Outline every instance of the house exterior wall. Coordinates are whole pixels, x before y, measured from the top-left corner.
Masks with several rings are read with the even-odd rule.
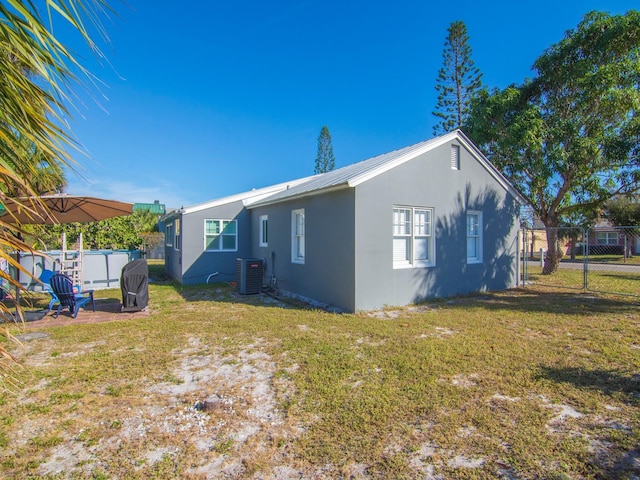
[[[166,238],[166,228],[169,224],[173,228],[172,232],[175,232],[175,226],[176,220],[182,223],[182,215],[178,215],[172,219],[163,222],[163,231],[165,232],[164,245],[165,273],[177,281],[181,283],[182,281],[181,255],[180,250],[173,245],[174,239],[170,239]]]
[[[181,215],[182,244],[178,253],[168,246],[167,264],[178,272],[173,277],[184,284],[205,283],[209,275],[218,271],[215,281],[235,280],[237,258],[261,258],[265,263],[264,284],[349,311],[367,310],[419,302],[427,299],[488,290],[501,290],[517,285],[519,213],[518,195],[495,177],[500,175],[484,165],[465,146],[464,136],[451,136],[451,143],[439,144],[410,160],[397,155],[398,162],[378,163],[386,168],[356,171],[348,177],[328,177],[332,182],[305,190],[291,191],[291,197],[278,196],[246,209],[242,201],[233,201],[198,211],[193,209]],[[433,247],[430,266],[394,267],[394,208],[428,210],[432,212]],[[204,252],[204,219],[237,219],[238,249],[233,252]],[[292,212],[304,209],[305,223],[305,256],[303,264],[292,260]],[[472,210],[480,219],[481,258],[476,263],[467,260],[467,216]],[[260,245],[261,219],[268,216],[268,245]],[[459,163],[452,161],[452,144],[460,148]],[[347,186],[345,178],[350,178],[355,186]]]
[[[343,189],[320,195],[306,197],[271,205],[254,208],[250,210],[252,218],[252,256],[266,260],[265,282],[269,284],[272,274],[275,278],[279,289],[293,293],[349,311],[355,310],[355,268],[354,193],[353,189]],[[292,211],[304,208],[305,218],[305,260],[303,265],[292,262]],[[259,223],[261,215],[268,215],[268,247],[259,247]]]
[[[356,275],[355,310],[366,310],[395,305],[404,305],[430,298],[487,290],[498,290],[512,287],[516,285],[517,262],[518,203],[461,145],[460,170],[451,169],[450,145],[444,145],[357,186],[355,200],[356,235],[355,256]],[[435,249],[435,266],[416,268],[394,268],[392,247],[393,239],[392,223],[394,206],[426,207],[434,209]],[[482,264],[467,264],[466,214],[470,210],[482,212]]]
[[[178,257],[180,276],[174,278],[184,285],[199,284],[205,283],[212,273],[219,273],[215,277],[211,277],[211,282],[226,281],[234,281],[236,277],[236,258],[249,256],[251,237],[250,213],[244,208],[242,201],[238,201],[223,205],[183,214],[182,219],[182,244],[179,252],[174,252]],[[237,251],[205,251],[205,219],[218,220],[237,220]]]

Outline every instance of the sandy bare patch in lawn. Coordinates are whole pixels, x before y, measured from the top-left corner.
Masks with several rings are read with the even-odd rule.
[[[126,408],[114,404],[113,411],[101,412],[102,424],[100,430],[105,434],[91,442],[85,441],[89,430],[76,432],[52,449],[50,457],[40,464],[39,475],[62,475],[85,474],[104,463],[105,459],[119,455],[126,451],[133,453],[127,468],[140,469],[154,465],[176,456],[187,457],[191,467],[187,473],[206,478],[243,478],[252,470],[271,471],[272,478],[298,478],[302,473],[288,455],[287,445],[304,430],[290,422],[277,407],[276,390],[283,396],[293,388],[285,379],[274,377],[275,363],[266,350],[267,345],[261,340],[223,352],[202,342],[198,337],[189,338],[184,349],[173,352],[176,357],[175,366],[169,375],[170,380],[159,383],[149,383],[144,403]],[[36,426],[25,425],[23,442],[32,437]],[[29,360],[44,361],[47,355],[43,354]]]
[[[441,327],[435,327],[434,332],[432,333],[423,333],[417,338],[426,338],[433,337],[441,339],[445,339],[457,334],[461,332],[447,328]]]
[[[461,388],[466,389],[471,388],[476,386],[480,380],[480,376],[475,373],[470,374],[458,374],[453,376],[450,381],[451,385]],[[443,382],[447,382],[447,379],[439,379]]]
[[[412,306],[400,309],[381,310],[371,311],[366,313],[366,316],[377,319],[386,320],[393,320],[401,317],[403,318],[412,315],[420,314],[429,311],[434,311],[438,308],[433,306],[427,305],[418,305],[416,306]]]
[[[182,473],[200,479],[219,479],[262,478],[279,479],[336,477],[339,472],[344,478],[365,479],[376,477],[367,464],[355,462],[345,465],[303,465],[293,454],[295,440],[305,434],[305,428],[280,410],[281,402],[296,394],[294,386],[284,375],[276,375],[278,360],[272,356],[273,346],[263,339],[236,346],[213,345],[197,336],[185,339],[183,347],[172,352],[175,360],[162,381],[147,380],[141,398],[133,402],[115,397],[111,403],[104,402],[97,412],[68,411],[66,418],[55,419],[75,426],[60,434],[59,443],[48,449],[48,458],[40,458],[37,474],[70,478],[90,477],[96,471],[126,472],[124,476],[149,473],[145,469],[161,469],[164,464],[187,466]],[[497,452],[508,452],[509,446],[501,438],[488,438],[477,426],[462,424],[453,435],[461,446],[437,444],[430,432],[433,425],[426,424],[410,435],[412,448],[408,450],[407,438],[390,439],[385,455],[404,457],[413,477],[433,480],[446,478],[441,472],[458,472],[458,476],[481,476],[490,471],[498,472],[500,478],[517,478],[516,468],[503,459],[498,463],[490,453],[469,450],[468,445],[475,443],[494,444]],[[615,456],[615,446],[607,440],[607,432],[630,436],[631,428],[623,423],[621,407],[605,406],[606,414],[597,414],[532,393],[518,397],[491,392],[480,400],[500,407],[529,401],[548,413],[547,430],[550,436],[569,436],[585,439],[594,459],[605,466]],[[5,453],[11,455],[37,437],[50,439],[53,419],[37,423],[28,419],[15,429]],[[66,357],[66,352],[56,352],[54,340],[41,337],[38,349],[26,344],[19,354],[28,366],[48,365]],[[463,391],[479,392],[486,374],[481,372],[443,376],[440,381]],[[16,397],[21,404],[33,403],[31,396],[53,388],[49,381],[43,379]],[[624,469],[640,471],[640,453],[635,450],[624,456]],[[77,355],[88,354],[104,343],[94,342],[79,345]],[[429,334],[449,338],[459,332],[435,327]],[[380,344],[366,337],[355,338],[355,348]],[[294,363],[283,371],[295,372],[302,367]],[[496,408],[494,415],[508,415],[508,409]],[[358,380],[353,383],[354,390],[361,385]],[[306,331],[306,325],[298,325],[300,331]]]

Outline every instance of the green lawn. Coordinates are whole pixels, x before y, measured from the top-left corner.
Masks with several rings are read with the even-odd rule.
[[[635,265],[640,265],[640,255],[635,255],[631,257],[626,257],[626,258],[622,255],[590,255],[588,259],[590,263],[624,264]],[[581,255],[576,255],[575,259],[573,260],[568,256],[563,257],[563,261],[575,261],[580,263],[584,262],[584,257]]]
[[[587,284],[587,291],[623,295],[640,296],[640,268],[632,264],[624,265],[613,265],[609,264],[601,265],[590,263],[588,267]],[[560,267],[555,275],[541,275],[542,267],[529,264],[528,269],[528,280],[534,285],[543,285],[570,289],[583,290],[585,282],[583,268],[573,269]]]
[[[238,297],[226,284],[183,288],[161,280],[150,285],[151,315],[138,320],[43,329],[51,337],[29,341],[20,349],[11,348],[23,366],[15,374],[23,385],[0,397],[4,407],[0,420],[0,478],[514,478],[521,479],[636,478],[640,473],[640,316],[637,299],[608,297],[541,287],[433,302],[420,306],[367,314],[337,315],[280,303],[269,297]],[[119,292],[111,291],[100,295],[119,298]],[[161,266],[151,266],[153,276]]]

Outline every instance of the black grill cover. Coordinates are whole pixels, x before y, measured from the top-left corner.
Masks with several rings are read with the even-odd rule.
[[[142,310],[148,306],[148,268],[146,260],[141,259],[139,260],[134,260],[128,263],[123,267],[120,281],[122,296],[123,311],[137,311]]]

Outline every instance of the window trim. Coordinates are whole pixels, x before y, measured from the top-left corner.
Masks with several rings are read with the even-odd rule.
[[[165,225],[165,246],[167,247],[171,247],[173,246],[174,236],[174,226],[173,222]]]
[[[228,252],[234,252],[238,251],[238,229],[237,220],[233,219],[227,219],[215,218],[213,219],[204,219],[203,224],[203,234],[204,245],[203,247],[205,252],[221,253]],[[223,222],[233,223],[235,226],[235,231],[234,235],[235,241],[235,245],[233,249],[226,249],[222,248],[223,244],[223,235],[225,230]],[[207,238],[215,236],[207,233],[207,222],[219,222],[219,234],[217,234],[219,248],[213,249],[207,247]],[[226,236],[230,236],[228,233]]]
[[[174,250],[178,251],[180,250],[181,238],[181,221],[179,218],[174,221],[174,242],[173,244]]]
[[[434,267],[436,263],[435,258],[435,209],[432,207],[416,206],[394,205],[392,210],[393,214],[392,223],[392,263],[394,269],[419,268]],[[397,261],[393,259],[393,244],[397,238],[407,238],[410,260]],[[395,213],[400,210],[410,211],[410,220],[408,224],[410,231],[409,233],[398,233],[396,229],[399,225],[395,223]],[[429,216],[428,227],[428,233],[425,235],[416,235],[416,212],[428,212]],[[422,238],[428,238],[428,255],[426,260],[415,258],[416,246],[416,240]]]
[[[467,264],[479,264],[483,263],[483,217],[481,211],[472,210],[468,210],[466,216],[466,223],[465,227],[466,231],[466,248]],[[470,235],[469,228],[469,219],[472,215],[477,218],[477,235]],[[469,240],[475,237],[476,247],[476,256],[470,256],[469,247]]]
[[[306,224],[305,209],[305,208],[292,210],[291,221],[291,263],[304,264],[306,257],[305,242],[306,244]],[[302,216],[302,232],[298,233],[298,220],[299,216]]]
[[[598,231],[596,234],[596,245],[601,246],[619,245],[619,235],[617,231]],[[605,243],[601,243],[600,238],[601,234],[605,236]],[[616,243],[611,243],[614,239]]]
[[[259,247],[268,247],[268,215],[261,215],[259,218]]]

